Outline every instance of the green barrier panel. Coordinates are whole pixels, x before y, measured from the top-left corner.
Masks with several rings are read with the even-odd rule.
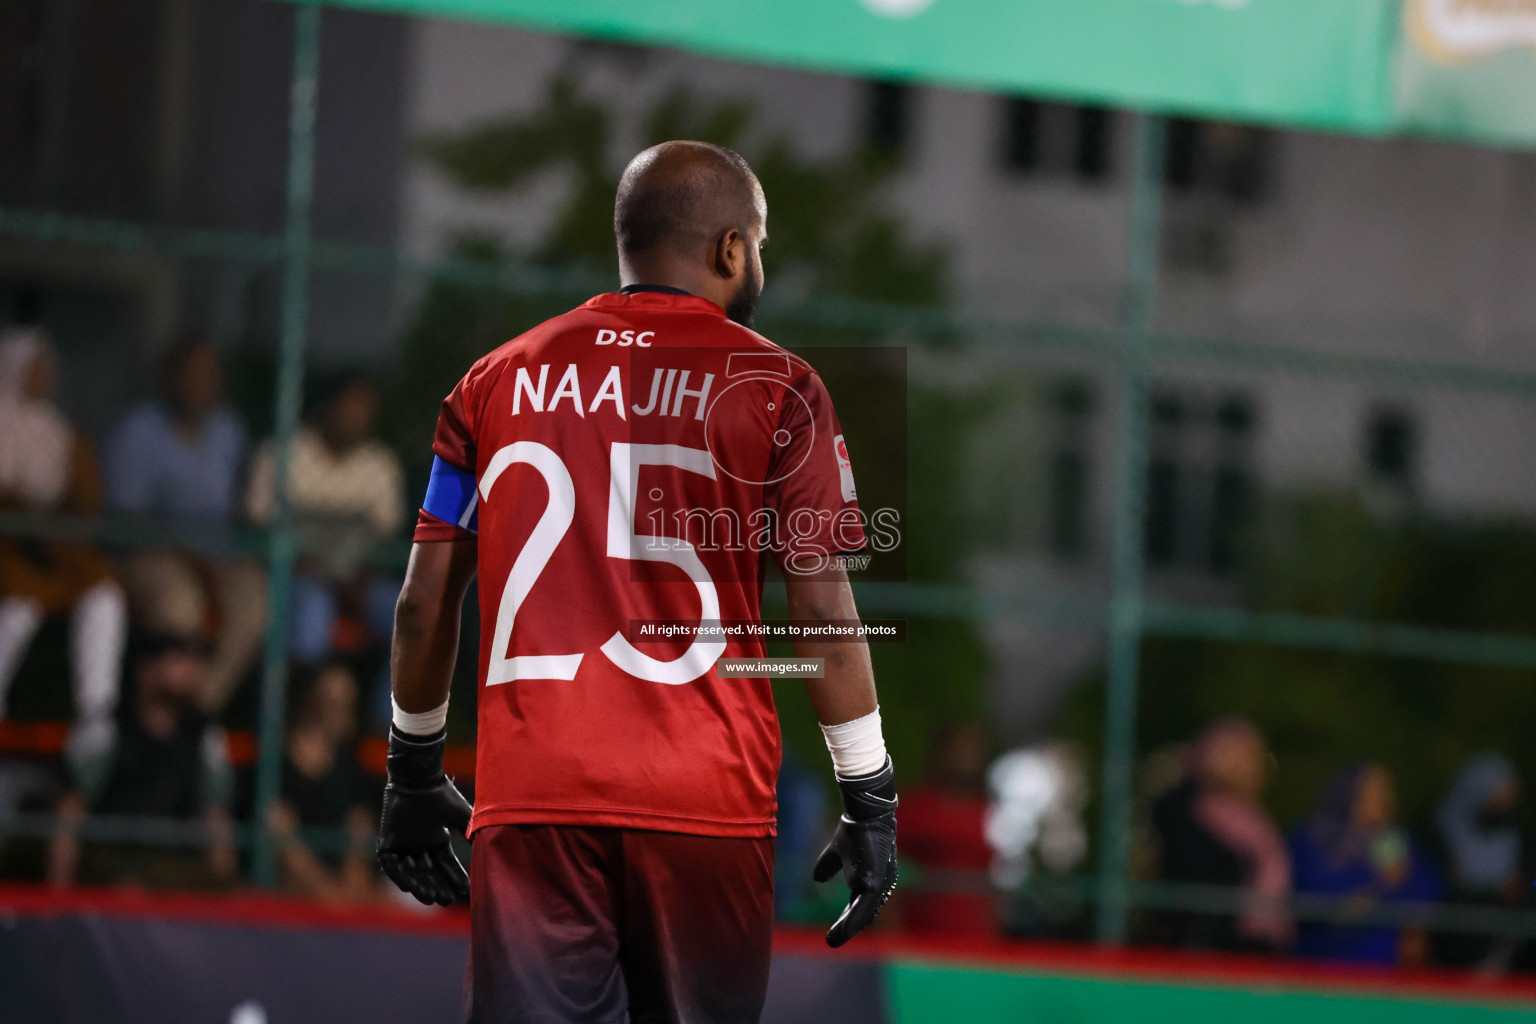
[[[1100,102],[1147,110],[1371,134],[1408,133],[1499,145],[1536,145],[1536,0],[892,0],[367,0],[310,0],[429,16],[449,16],[519,24],[537,29],[680,47],[711,55],[855,74],[888,76]]]
[[[959,969],[909,962],[889,963],[886,972],[888,1016],[893,1024],[1127,1024],[1188,1024],[1193,1021],[1253,1024],[1482,1024],[1512,1024],[1536,1021],[1536,1008],[1505,1004],[1480,1004],[1439,999],[1299,991],[1271,988],[1211,987],[1027,973]]]
[[[548,31],[586,34],[694,49],[710,54],[853,73],[913,77],[967,86],[1060,95],[1135,107],[1368,132],[1389,129],[1392,115],[1391,69],[1396,41],[1397,0],[774,0],[340,0],[352,6],[510,22]]]

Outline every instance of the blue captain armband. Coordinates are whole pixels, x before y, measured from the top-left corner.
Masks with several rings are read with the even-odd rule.
[[[451,465],[439,457],[434,457],[431,473],[422,510],[438,519],[474,534],[478,534],[478,491],[474,474]]]

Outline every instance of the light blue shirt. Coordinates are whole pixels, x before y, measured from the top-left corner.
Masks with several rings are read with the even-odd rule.
[[[198,435],[190,440],[180,433],[168,411],[157,401],[146,401],[129,412],[111,433],[106,446],[103,464],[108,500],[115,509],[125,512],[191,519],[228,520],[237,499],[237,484],[246,454],[247,441],[244,428],[230,410],[222,407],[211,413]]]

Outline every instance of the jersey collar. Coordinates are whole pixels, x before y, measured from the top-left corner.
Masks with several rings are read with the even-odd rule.
[[[665,291],[655,290],[663,286],[643,286],[631,286],[630,291],[599,294],[588,301],[580,308],[608,310],[641,310],[691,312],[710,314],[722,317],[726,315],[722,308],[709,300],[675,289]]]
[[[620,288],[618,293],[626,295],[649,292],[677,295],[689,295],[693,294],[683,289],[672,286],[657,284],[630,284]]]

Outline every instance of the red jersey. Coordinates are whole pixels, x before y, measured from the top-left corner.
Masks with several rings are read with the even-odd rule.
[[[749,633],[647,640],[645,622],[758,621],[766,556],[787,567],[813,568],[829,554],[864,547],[864,533],[840,428],[822,381],[805,362],[731,320],[714,303],[684,294],[603,294],[505,344],[476,363],[443,403],[434,444],[434,476],[416,535],[417,542],[448,539],[477,528],[482,618],[476,804],[471,829],[505,823],[606,825],[720,836],[773,835],[781,739],[768,679],[719,678],[714,667],[719,657],[762,657],[765,646]]]

